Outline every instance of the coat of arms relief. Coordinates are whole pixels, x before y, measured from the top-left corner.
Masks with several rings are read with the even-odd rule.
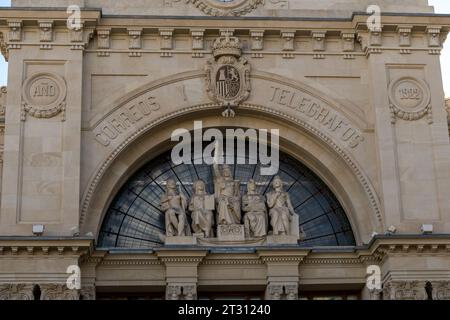
[[[210,98],[214,101],[224,106],[226,110],[221,114],[225,117],[234,117],[235,113],[234,108],[249,97],[251,89],[250,76],[250,66],[247,60],[241,56],[242,53],[240,40],[236,37],[224,36],[216,39],[212,47],[213,57],[207,62],[206,71],[206,90]]]

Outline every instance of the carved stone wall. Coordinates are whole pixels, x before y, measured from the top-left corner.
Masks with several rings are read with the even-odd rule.
[[[34,300],[33,289],[34,286],[31,284],[0,284],[0,300]]]

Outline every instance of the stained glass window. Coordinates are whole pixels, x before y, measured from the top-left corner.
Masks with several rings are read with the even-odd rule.
[[[143,166],[122,188],[113,201],[105,217],[98,240],[98,246],[104,248],[134,248],[139,249],[163,246],[162,236],[165,232],[164,213],[159,210],[160,198],[164,192],[166,179],[172,178],[176,180],[180,190],[188,199],[192,194],[192,186],[196,180],[201,179],[207,182],[208,193],[213,193],[213,171],[211,166],[205,165],[174,165],[171,160],[169,152],[158,157]],[[320,178],[304,165],[287,154],[281,153],[279,175],[285,183],[285,190],[289,192],[294,208],[300,219],[300,224],[306,235],[306,239],[298,244],[303,247],[326,246],[352,246],[356,244],[350,224],[344,211],[338,200]],[[232,165],[232,171],[236,179],[241,180],[242,195],[246,189],[247,182],[251,179],[255,180],[259,192],[264,194],[270,191],[271,183],[274,177],[260,175],[259,165],[243,164]],[[244,155],[237,155],[234,157],[247,157]]]

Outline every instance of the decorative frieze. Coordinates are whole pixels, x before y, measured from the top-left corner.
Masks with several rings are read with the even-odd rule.
[[[0,300],[34,300],[33,289],[34,286],[31,284],[20,284],[11,283],[7,284],[0,284]]]
[[[84,286],[80,289],[79,294],[79,299],[82,300],[96,300],[96,289],[95,285],[87,285],[89,286]]]
[[[389,281],[383,285],[383,300],[426,300],[427,296],[425,288],[425,282],[421,281]]]
[[[450,300],[450,280],[445,280],[447,281],[435,281],[431,282],[432,286],[433,298],[433,300]]]
[[[41,292],[41,300],[79,300],[80,294],[78,290],[72,290],[68,288],[66,284],[40,284]]]
[[[197,288],[196,284],[192,284],[191,283],[187,284],[168,284],[166,287],[166,300],[197,300]]]

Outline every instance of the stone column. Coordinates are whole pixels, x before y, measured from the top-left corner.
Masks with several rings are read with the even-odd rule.
[[[33,290],[34,286],[33,284],[16,284],[10,283],[12,284],[0,284],[0,300],[34,300]]]

